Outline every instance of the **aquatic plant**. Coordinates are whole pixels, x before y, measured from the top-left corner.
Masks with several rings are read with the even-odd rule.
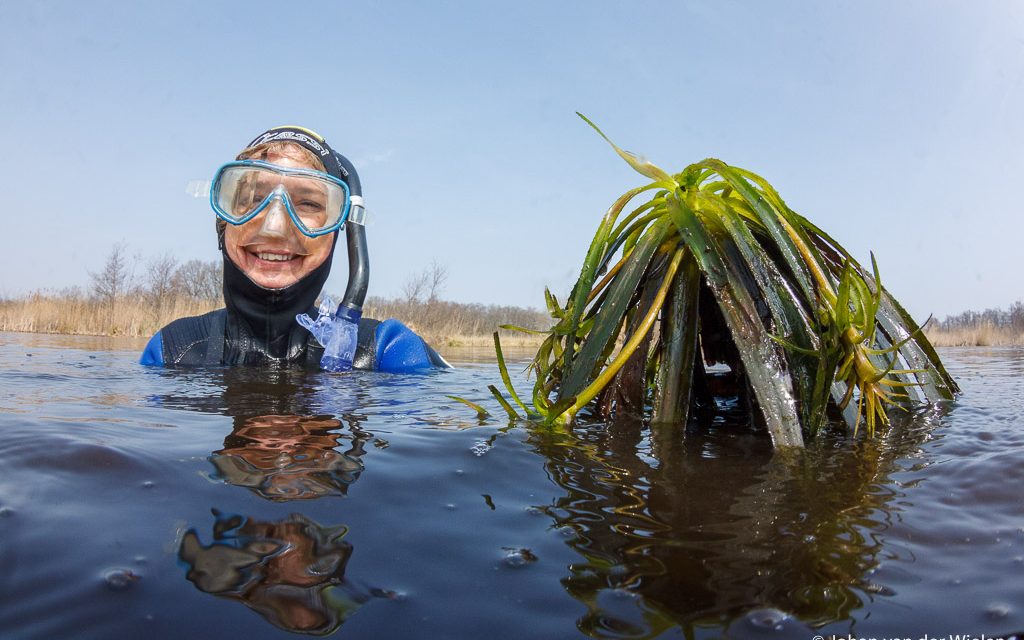
[[[529,368],[536,377],[530,408],[522,401],[510,382],[495,335],[501,373],[513,401],[527,416],[551,423],[568,423],[587,406],[604,417],[620,412],[640,414],[649,409],[653,425],[685,425],[693,405],[709,405],[711,377],[704,364],[728,364],[740,389],[758,408],[776,446],[802,446],[804,434],[814,435],[832,414],[840,414],[855,434],[863,422],[869,435],[889,420],[889,411],[951,398],[959,390],[918,325],[882,285],[873,255],[869,272],[828,234],[789,208],[771,184],[757,174],[709,157],[672,175],[643,158],[619,148],[586,117],[580,114],[632,168],[651,181],[620,196],[604,214],[586,255],[579,278],[564,305],[545,290],[547,308],[554,322]],[[511,417],[519,412],[491,389]],[[648,200],[623,213],[640,194],[651,194]]]

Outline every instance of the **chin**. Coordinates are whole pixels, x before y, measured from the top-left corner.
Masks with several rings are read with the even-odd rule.
[[[268,273],[257,270],[249,270],[244,273],[256,284],[263,288],[272,290],[283,289],[298,282],[303,276],[287,273]]]
[[[233,251],[229,251],[229,256],[248,278],[260,287],[272,290],[283,289],[296,283],[313,270],[310,266],[311,262],[309,256],[296,256],[286,261],[274,261],[261,259],[254,253],[239,247]]]

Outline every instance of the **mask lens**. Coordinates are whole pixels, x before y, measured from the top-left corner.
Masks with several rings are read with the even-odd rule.
[[[266,208],[274,198],[282,199],[294,223],[305,235],[315,235],[337,229],[348,209],[348,191],[342,183],[325,174],[311,170],[286,168],[268,164],[244,161],[227,165],[220,170],[212,186],[211,203],[218,216],[233,224],[243,224]]]

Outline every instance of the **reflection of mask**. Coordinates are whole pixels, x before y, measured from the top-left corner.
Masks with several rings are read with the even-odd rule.
[[[279,628],[322,636],[332,632],[369,597],[345,582],[344,572],[353,547],[342,539],[348,529],[344,526],[324,527],[298,513],[278,522],[261,522],[239,516],[226,516],[215,511],[214,542],[208,546],[203,546],[194,528],[186,532],[179,547],[179,559],[188,565],[187,578],[200,590],[220,597],[241,601]]]
[[[267,415],[248,418],[225,440],[225,446],[222,450],[214,452],[210,459],[217,469],[217,475],[230,484],[248,487],[263,497],[273,500],[311,499],[325,495],[340,495],[345,493],[348,485],[355,481],[364,467],[358,457],[362,454],[361,441],[354,437],[352,450],[343,454],[335,450],[343,436],[332,431],[343,426],[336,418]]]

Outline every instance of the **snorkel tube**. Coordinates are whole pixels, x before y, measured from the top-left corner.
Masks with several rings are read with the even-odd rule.
[[[365,231],[365,210],[360,180],[354,166],[347,158],[336,152],[334,153],[347,175],[351,203],[348,219],[345,226],[349,269],[348,282],[344,296],[334,317],[344,314],[348,315],[355,312],[357,324],[368,289],[369,271],[369,262]]]
[[[349,189],[350,205],[349,216],[345,224],[349,267],[348,283],[343,299],[334,312],[330,310],[332,303],[329,298],[324,298],[319,309],[319,316],[315,321],[306,314],[296,315],[296,321],[312,333],[325,350],[320,362],[322,368],[328,371],[346,371],[351,369],[357,345],[359,324],[368,287],[369,273],[369,262],[365,231],[365,210],[358,175],[352,163],[335,151],[334,157],[346,179]]]

